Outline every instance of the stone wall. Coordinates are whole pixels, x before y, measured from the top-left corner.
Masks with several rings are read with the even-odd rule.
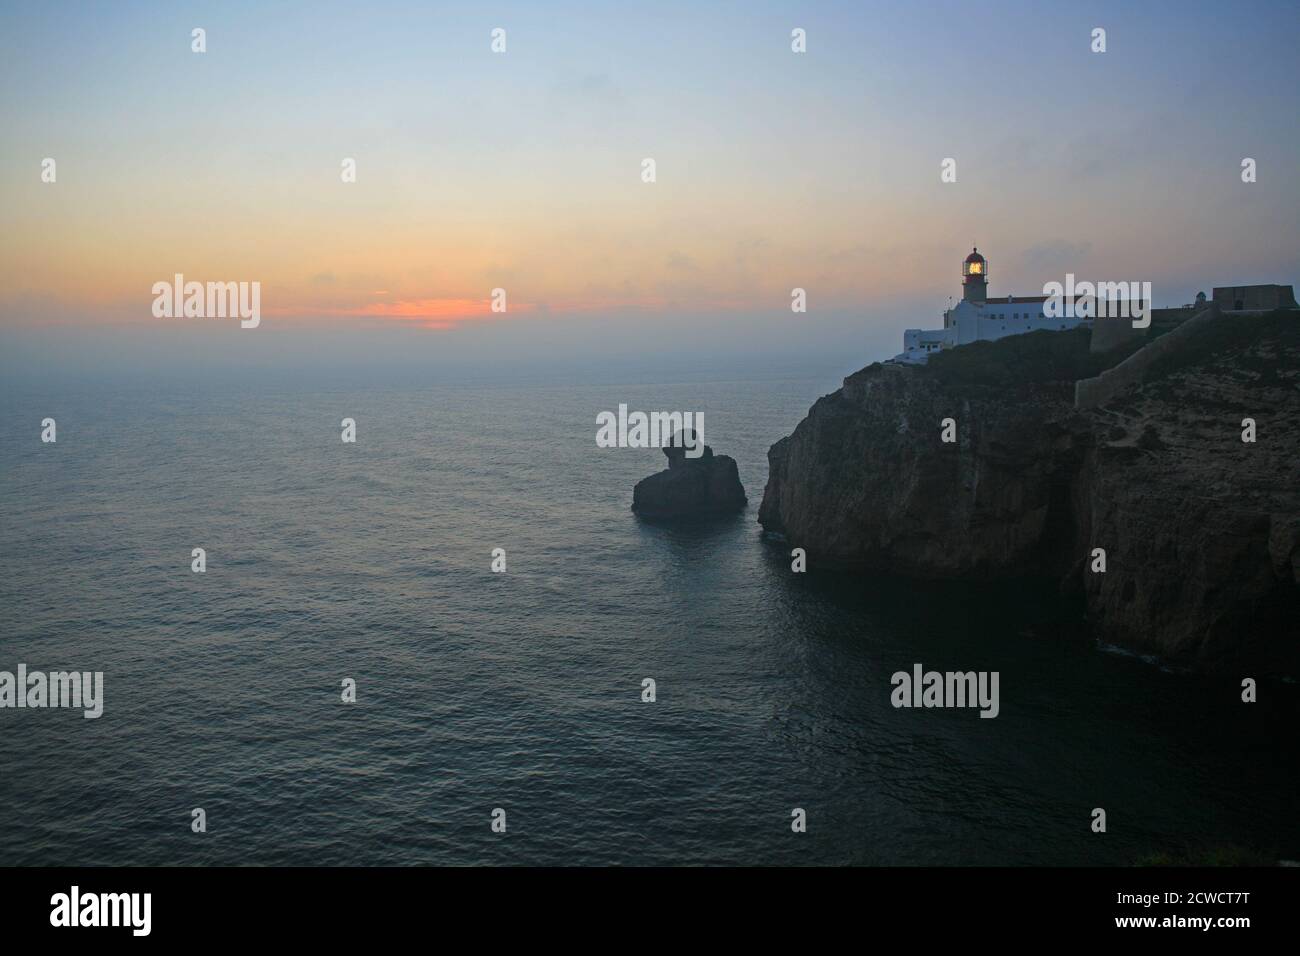
[[[1269,311],[1280,308],[1297,308],[1292,286],[1273,284],[1238,287],[1222,287],[1213,289],[1213,302],[1224,311]]]
[[[1125,360],[1095,378],[1079,380],[1075,384],[1075,407],[1081,409],[1091,408],[1104,404],[1124,389],[1143,381],[1146,370],[1158,360],[1176,352],[1194,337],[1199,329],[1219,318],[1222,314],[1216,305],[1211,304],[1168,333],[1155,339]]]

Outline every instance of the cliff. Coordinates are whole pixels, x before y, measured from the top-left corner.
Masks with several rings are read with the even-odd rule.
[[[989,581],[1043,578],[1082,598],[1088,623],[1099,638],[1206,668],[1249,662],[1266,671],[1296,674],[1300,642],[1300,313],[1277,312],[1261,316],[1224,316],[1202,326],[1144,368],[1143,379],[1091,409],[1074,407],[1075,384],[1121,362],[1143,342],[1102,355],[1088,353],[1088,332],[1038,333],[951,350],[916,368],[875,364],[848,377],[840,390],[819,400],[799,427],[769,450],[769,476],[758,518],[764,529],[808,550],[810,565],[833,565],[926,578]],[[1242,442],[1242,419],[1256,421],[1257,441]],[[1093,548],[1106,550],[1106,572],[1091,570]],[[953,419],[955,442],[942,442],[942,420]]]

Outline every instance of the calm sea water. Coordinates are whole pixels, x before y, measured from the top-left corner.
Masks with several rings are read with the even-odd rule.
[[[1273,684],[1253,708],[1238,703],[1236,683],[1179,676],[1056,633],[1060,607],[1028,587],[997,593],[789,571],[788,550],[762,541],[755,521],[768,450],[835,381],[773,381],[659,386],[49,389],[6,394],[0,422],[0,668],[103,670],[106,714],[90,721],[71,711],[0,710],[0,864],[1130,864],[1148,852],[1233,844],[1300,858],[1295,816],[1296,687]],[[637,409],[704,410],[706,440],[736,458],[752,504],[745,515],[693,528],[650,526],[629,511],[633,483],[663,466],[660,451],[595,448],[595,415],[624,402]],[[1001,671],[1001,715],[891,708],[889,675],[913,666]],[[39,421],[57,418],[58,444],[40,444]],[[1091,808],[1107,808],[1109,833],[1089,832]],[[207,574],[190,573],[191,548],[207,549]],[[358,443],[341,443],[339,421],[357,419]],[[507,549],[508,572],[490,574],[490,551]],[[341,679],[357,680],[357,704],[340,702]],[[807,810],[808,833],[790,832],[793,807]],[[208,833],[190,832],[193,807],[206,809]],[[507,834],[491,833],[490,812],[507,809]],[[640,702],[642,678],[657,681],[658,702]]]

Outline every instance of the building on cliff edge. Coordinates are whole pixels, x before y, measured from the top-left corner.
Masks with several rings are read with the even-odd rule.
[[[904,350],[891,361],[906,364],[924,364],[932,352],[978,341],[990,341],[1038,330],[1064,330],[1093,324],[1090,318],[1050,317],[1045,314],[1046,295],[989,298],[987,294],[988,261],[975,247],[962,264],[963,300],[943,313],[943,328],[935,330],[909,329],[904,332]]]
[[[903,364],[924,364],[933,352],[979,341],[991,341],[1039,330],[1060,331],[1082,326],[1093,328],[1092,309],[1063,308],[1064,316],[1048,316],[1047,295],[989,298],[987,294],[988,262],[975,248],[962,264],[962,301],[943,313],[943,329],[909,329],[904,332],[904,350],[888,362]],[[1130,340],[1154,337],[1173,328],[1205,308],[1208,303],[1203,291],[1192,304],[1170,309],[1151,309],[1151,303],[1137,300],[1154,318],[1155,330],[1126,323],[1104,323],[1092,332],[1091,351],[1104,351]],[[1223,313],[1246,313],[1298,308],[1292,285],[1269,284],[1248,286],[1214,288],[1212,302]]]

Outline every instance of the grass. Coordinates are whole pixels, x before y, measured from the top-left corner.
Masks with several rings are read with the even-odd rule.
[[[1095,376],[1122,361],[1146,343],[1145,339],[1133,341],[1101,354],[1089,353],[1091,331],[1083,327],[1065,331],[1037,331],[990,342],[977,342],[935,353],[917,370],[955,388],[992,388],[1009,389],[1026,385],[1073,382]],[[1261,315],[1234,315],[1230,312],[1193,336],[1178,352],[1152,365],[1143,377],[1150,383],[1181,369],[1214,362],[1220,355],[1231,354],[1238,370],[1260,376],[1262,384],[1277,384],[1277,361],[1239,354],[1253,343],[1262,339],[1274,341],[1284,350],[1300,348],[1300,311],[1279,310]]]
[[[1262,315],[1235,315],[1228,312],[1198,332],[1175,354],[1153,364],[1147,371],[1146,380],[1152,381],[1183,368],[1212,363],[1225,353],[1242,351],[1261,339],[1268,338],[1284,349],[1300,349],[1300,310],[1276,310]],[[1267,359],[1237,354],[1233,356],[1233,368],[1258,374],[1274,384],[1277,363]]]
[[[946,384],[958,387],[1011,387],[1028,384],[1051,383],[1072,383],[1080,379],[1093,377],[1127,357],[1142,344],[1140,340],[1101,354],[1089,353],[1091,332],[1083,327],[1065,331],[1038,331],[1008,337],[994,342],[977,342],[936,353],[929,358],[923,370]]]

